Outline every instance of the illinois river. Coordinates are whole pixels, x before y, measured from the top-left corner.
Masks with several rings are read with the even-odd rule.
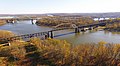
[[[54,34],[55,36],[59,35],[59,37],[55,37],[56,39],[65,40],[72,44],[76,44],[91,43],[97,43],[101,41],[104,41],[110,43],[120,43],[120,34],[117,32],[111,33],[113,32],[99,31],[93,30],[91,31],[81,32],[78,34],[72,33],[70,32],[74,32],[74,30],[63,30],[59,31],[55,31]],[[0,30],[8,30],[13,32],[18,35],[29,34],[34,33],[48,31],[53,29],[49,27],[39,26],[35,25],[37,24],[33,24],[28,20],[25,21],[17,21],[17,23],[11,24],[9,23],[5,25],[1,26],[0,25]],[[62,33],[62,37],[61,35]]]

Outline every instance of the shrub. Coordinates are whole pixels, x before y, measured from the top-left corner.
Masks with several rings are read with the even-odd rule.
[[[63,40],[51,39],[50,38],[45,40],[41,40],[38,38],[33,38],[28,42],[21,42],[15,41],[17,42],[11,42],[11,46],[5,47],[0,48],[0,61],[5,61],[0,63],[0,64],[4,64],[6,62],[7,65],[12,65],[31,66],[29,65],[36,66],[42,65],[59,66],[115,66],[120,65],[120,44],[109,44],[103,41],[102,41],[97,44],[81,44],[73,47],[72,45],[67,42]]]
[[[6,30],[0,30],[0,38],[6,38],[14,36],[14,35],[16,35],[11,32]]]
[[[5,43],[9,41],[11,41],[11,39],[6,39],[14,36],[16,35],[11,32],[6,30],[0,30],[0,44]]]

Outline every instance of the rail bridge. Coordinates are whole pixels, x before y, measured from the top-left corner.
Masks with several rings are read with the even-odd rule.
[[[120,22],[119,21],[115,21],[111,22],[107,21],[109,22],[102,22],[91,24],[83,25],[77,26],[74,24],[68,24],[72,26],[73,27],[60,28],[56,28],[49,31],[41,32],[30,34],[28,34],[16,36],[5,38],[0,38],[0,41],[4,41],[3,42],[7,41],[8,42],[14,40],[26,39],[34,37],[37,37],[44,36],[44,39],[48,38],[51,37],[49,38],[54,38],[54,33],[52,32],[63,30],[74,29],[74,32],[72,33],[77,33],[88,30],[93,30],[93,29],[98,27],[99,26],[105,26],[107,24],[112,24],[116,22]],[[87,28],[87,29],[86,30],[86,28]],[[57,35],[57,37],[58,37],[58,36]]]
[[[74,24],[70,23],[63,23],[59,24],[53,27],[54,28],[58,28],[65,27],[74,28],[78,27]]]

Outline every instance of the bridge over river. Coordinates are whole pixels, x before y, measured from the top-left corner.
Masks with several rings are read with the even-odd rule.
[[[7,38],[0,38],[1,41],[7,41],[8,42],[13,40],[17,40],[24,39],[22,40],[28,39],[34,37],[44,36],[44,39],[46,39],[50,37],[51,38],[62,36],[67,35],[72,33],[76,33],[83,32],[87,30],[93,30],[93,29],[98,27],[99,26],[104,26],[108,23],[111,24],[115,22],[117,22],[119,21],[115,21],[113,22],[102,22],[91,24],[86,25],[76,26],[74,24],[70,24],[74,27],[61,28],[57,28],[47,31],[43,32],[39,32],[30,34],[20,35]],[[68,30],[69,29],[74,29],[74,32],[64,34],[54,35],[54,32],[57,31],[64,30]]]

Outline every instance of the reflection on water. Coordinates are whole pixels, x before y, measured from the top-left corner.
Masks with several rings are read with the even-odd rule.
[[[90,43],[96,43],[101,41],[105,41],[109,43],[120,43],[120,32],[115,32],[101,31],[92,30],[92,31],[81,32],[77,34],[71,32],[74,32],[74,30],[60,30],[62,31],[57,31],[53,32],[55,36],[57,35],[60,37],[54,37],[57,39],[63,40],[67,40],[69,42],[73,44]],[[40,26],[38,26],[34,24],[33,24],[29,21],[18,21],[17,23],[13,24],[7,24],[3,26],[0,26],[0,29],[4,30],[8,30],[20,35],[22,34],[26,34],[40,32],[51,30],[52,28]],[[60,35],[61,33],[62,35],[62,36]]]
[[[14,24],[7,24],[3,26],[0,27],[0,29],[7,30],[9,30],[17,34],[21,35],[22,34],[26,34],[33,33],[47,31],[52,29],[48,27],[38,26],[36,24],[32,24],[32,22],[28,21],[20,21]]]
[[[81,32],[78,34],[73,34],[59,37],[56,38],[63,40],[66,40],[71,43],[74,44],[88,43],[97,43],[101,41],[104,41],[110,43],[120,43],[120,34],[112,34],[111,32],[107,33],[104,31],[89,31],[85,32]]]

